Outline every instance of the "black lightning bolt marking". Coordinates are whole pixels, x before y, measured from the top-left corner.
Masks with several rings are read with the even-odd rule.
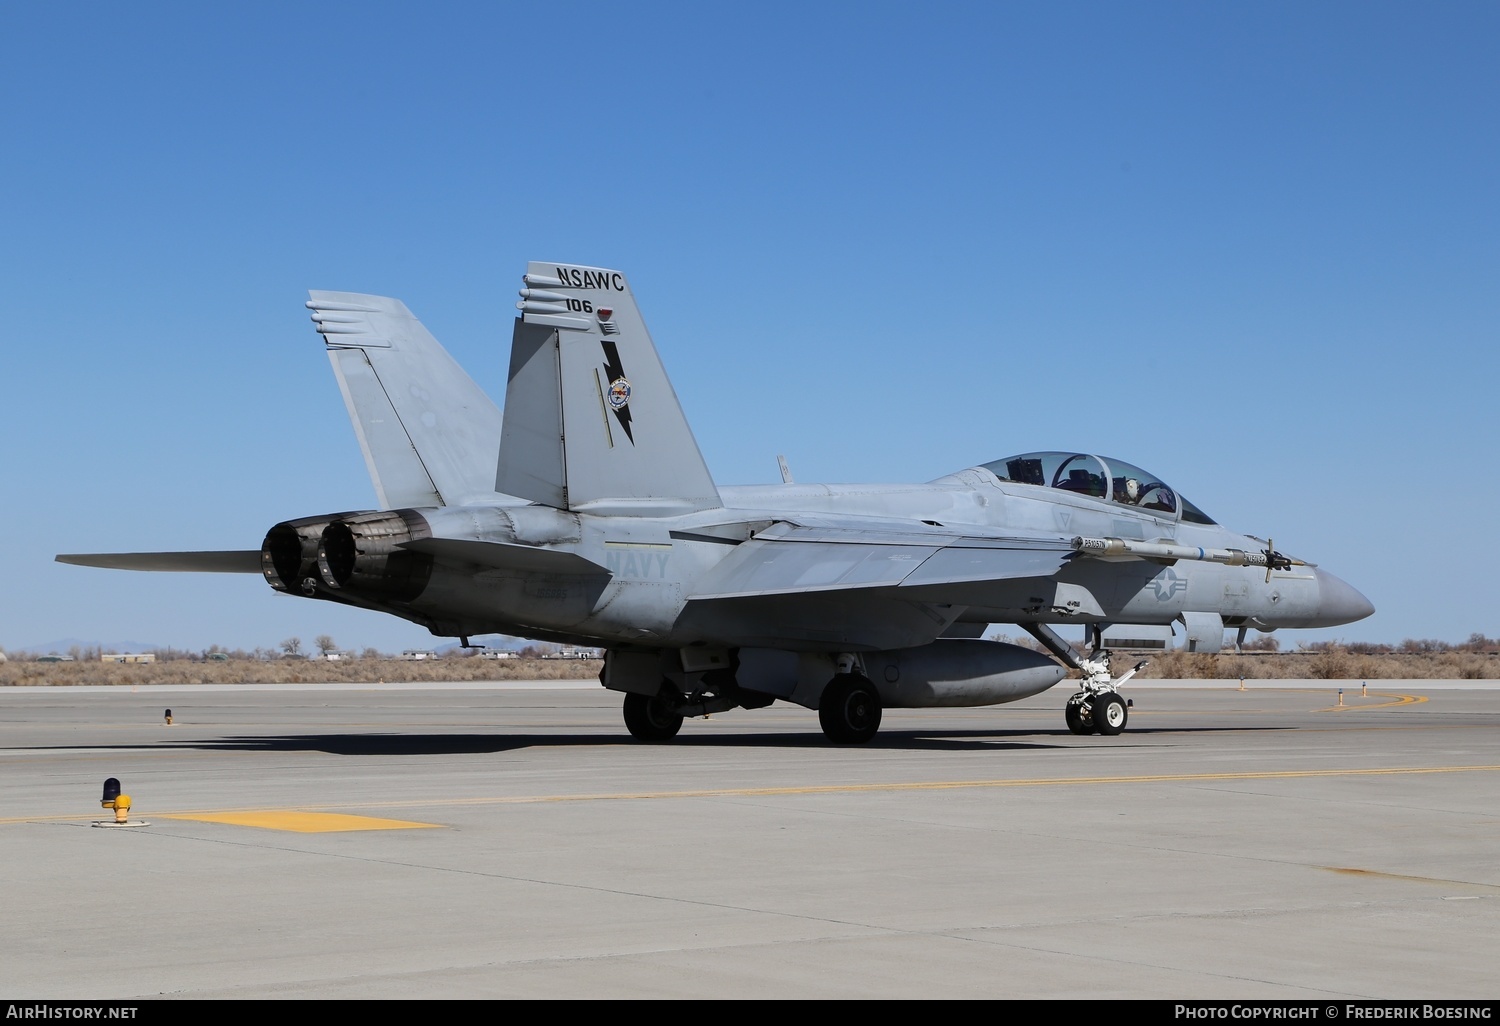
[[[616,381],[626,377],[615,341],[609,340],[600,340],[605,356],[606,381],[611,385]],[[628,401],[623,405],[611,409],[633,446],[633,436],[631,424],[631,416]]]

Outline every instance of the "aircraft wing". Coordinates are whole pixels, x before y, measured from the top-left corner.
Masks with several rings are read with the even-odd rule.
[[[837,526],[779,523],[740,545],[701,580],[690,599],[696,601],[856,590],[909,589],[913,600],[932,600],[931,590],[942,586],[1052,576],[1074,552],[1067,539],[1043,537],[989,536],[951,530],[920,530],[904,525]]]
[[[256,550],[168,552],[66,554],[55,556],[56,561],[67,564],[115,569],[146,571],[230,573],[262,573],[262,553]]]

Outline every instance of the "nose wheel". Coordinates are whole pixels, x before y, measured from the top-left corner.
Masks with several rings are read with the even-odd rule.
[[[1086,694],[1081,692],[1069,699],[1065,707],[1065,718],[1069,731],[1076,735],[1087,735],[1093,733],[1092,710]]]
[[[1114,692],[1107,692],[1092,698],[1092,717],[1094,729],[1101,735],[1110,736],[1120,735],[1125,728],[1128,717],[1127,705],[1120,695]]]
[[[1116,736],[1124,731],[1128,718],[1128,705],[1119,694],[1110,690],[1096,694],[1080,692],[1071,697],[1065,707],[1065,718],[1069,731],[1076,735],[1089,735],[1095,733],[1106,736]]]

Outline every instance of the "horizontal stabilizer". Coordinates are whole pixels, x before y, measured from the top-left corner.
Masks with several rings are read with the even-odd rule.
[[[262,573],[262,556],[260,550],[218,551],[61,554],[55,557],[57,562],[83,566],[142,571],[225,573]]]
[[[1063,540],[972,537],[958,534],[873,528],[865,530],[778,525],[739,546],[701,580],[691,599],[698,600],[795,594],[817,591],[930,588],[936,586],[1051,576],[1071,556],[1068,544]]]
[[[546,573],[580,575],[611,574],[606,567],[571,552],[525,545],[471,540],[428,538],[405,543],[403,548],[425,553],[441,559],[502,569]]]

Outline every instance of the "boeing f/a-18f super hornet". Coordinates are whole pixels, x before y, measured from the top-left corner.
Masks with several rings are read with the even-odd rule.
[[[1031,452],[964,469],[923,485],[794,484],[784,465],[779,485],[719,488],[708,470],[622,273],[608,269],[533,262],[520,292],[503,414],[399,301],[354,293],[313,292],[307,305],[325,342],[382,509],[311,516],[274,525],[257,551],[63,555],[62,562],[127,569],[261,573],[277,592],[393,613],[448,637],[500,633],[607,650],[601,684],[623,694],[625,726],[642,740],[669,740],[686,718],[783,700],[815,710],[833,742],[862,743],[876,735],[884,708],[989,705],[1034,696],[1079,669],[1082,687],[1065,704],[1066,723],[1075,733],[1119,734],[1129,714],[1117,688],[1140,667],[1114,679],[1099,638],[1107,625],[1179,625],[1198,650],[1219,650],[1226,629],[1328,627],[1367,617],[1374,607],[1347,583],[1260,540],[1225,529],[1163,481],[1135,465],[1091,453]],[[1018,624],[1057,657],[981,637],[990,624]],[[1059,624],[1085,624],[1093,649],[1080,658],[1052,629]]]

